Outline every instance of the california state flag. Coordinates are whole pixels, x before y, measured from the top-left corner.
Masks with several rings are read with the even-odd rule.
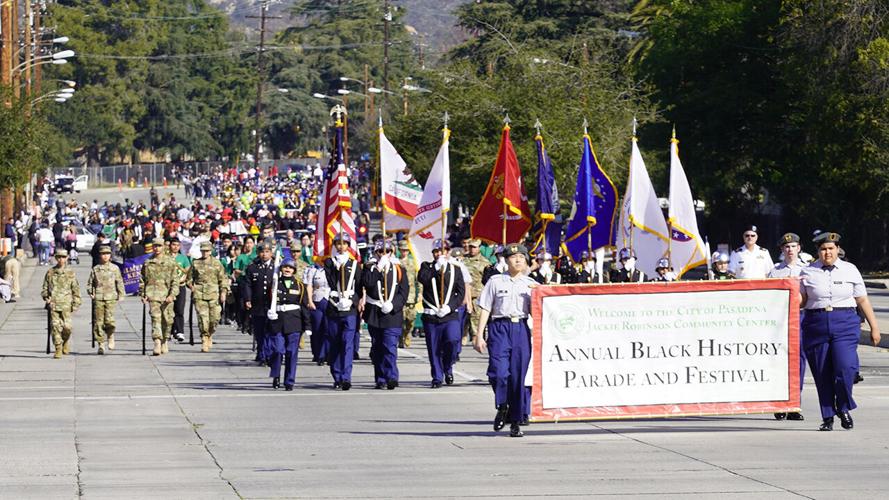
[[[443,228],[447,215],[450,209],[449,152],[449,140],[450,130],[446,128],[443,131],[443,142],[438,153],[426,183],[416,211],[408,238],[412,253],[418,262],[431,261],[433,244],[436,239],[444,239]]]
[[[406,232],[410,230],[424,189],[415,179],[407,167],[405,162],[385,135],[381,120],[379,129],[381,186],[384,223],[386,232]]]

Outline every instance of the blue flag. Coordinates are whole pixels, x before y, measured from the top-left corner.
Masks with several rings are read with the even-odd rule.
[[[539,133],[535,138],[537,148],[538,164],[537,187],[537,200],[535,222],[531,231],[534,236],[535,244],[531,253],[535,254],[543,252],[543,244],[545,238],[546,246],[545,252],[557,256],[561,240],[561,230],[562,226],[558,191],[551,162],[543,142],[543,138]]]
[[[591,145],[587,144],[584,149],[589,148],[590,155],[593,163],[592,170],[593,191],[595,195],[593,199],[594,213],[598,223],[592,228],[591,240],[593,249],[615,245],[617,231],[618,203],[618,192],[612,181],[598,162],[595,153],[592,149]]]
[[[594,182],[594,171],[600,169],[592,150],[590,137],[584,133],[583,140],[582,157],[579,167],[577,181],[571,215],[566,227],[565,242],[565,248],[575,262],[580,260],[582,252],[594,250],[602,245],[594,239],[597,227],[610,225],[610,219],[602,219],[598,218],[596,198],[600,196],[598,183]],[[606,237],[610,240],[610,233],[606,231]]]

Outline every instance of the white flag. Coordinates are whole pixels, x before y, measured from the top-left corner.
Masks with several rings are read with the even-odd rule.
[[[413,221],[408,239],[414,256],[419,262],[432,261],[432,245],[436,239],[443,239],[443,225],[450,207],[449,154],[448,146],[450,130],[445,129],[443,142],[427,180]]]
[[[382,200],[384,221],[386,232],[409,231],[423,192],[422,186],[416,181],[408,169],[405,162],[385,135],[381,125],[379,129],[380,151],[380,171]]]
[[[615,243],[624,248],[632,248],[638,257],[636,267],[650,276],[655,276],[655,268],[659,259],[666,256],[668,248],[668,229],[655,192],[637,144],[635,136],[632,141],[632,150],[627,185],[620,216],[620,232]]]
[[[678,141],[674,136],[671,141],[670,191],[669,195],[670,203],[668,221],[671,232],[670,261],[678,277],[682,276],[688,270],[706,263],[706,258],[703,242],[698,229],[693,199],[688,181],[678,155]]]

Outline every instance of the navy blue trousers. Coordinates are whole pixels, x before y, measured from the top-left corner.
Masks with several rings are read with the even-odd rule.
[[[318,361],[323,361],[327,360],[327,353],[329,346],[329,340],[327,337],[326,319],[325,314],[328,303],[327,299],[323,299],[315,303],[316,311],[309,310],[312,335],[310,339],[313,360]]]
[[[487,346],[489,354],[489,361],[487,374],[495,395],[495,405],[509,404],[510,421],[517,422],[525,415],[529,413],[530,408],[524,408],[530,397],[530,391],[526,392],[524,381],[529,366],[531,351],[530,332],[526,321],[521,321],[514,323],[507,319],[495,319],[489,323]]]
[[[458,313],[459,321],[461,336],[461,341],[458,345],[457,352],[458,354],[462,353],[462,340],[463,332],[465,332],[465,325],[468,316],[466,307],[467,306],[463,305],[458,308]]]
[[[857,347],[860,334],[860,320],[854,309],[843,309],[829,312],[808,310],[801,324],[805,351],[817,389],[822,418],[831,418],[838,412],[848,411],[857,408],[852,396],[852,391],[855,375],[859,370],[859,360],[857,354]]]
[[[298,349],[301,332],[296,332],[287,334],[275,334],[267,337],[267,343],[269,347],[270,355],[270,377],[280,377],[282,362],[283,359],[285,367],[284,382],[285,385],[294,385],[298,360]]]
[[[374,367],[374,373],[375,383],[386,383],[390,381],[398,381],[399,375],[397,364],[397,354],[398,342],[402,333],[401,327],[383,328],[368,326],[371,339],[371,352],[370,356]]]
[[[426,338],[427,353],[430,363],[432,382],[442,383],[445,374],[451,374],[458,354],[461,340],[460,318],[442,323],[435,323],[424,321],[424,327]]]
[[[265,362],[269,360],[270,354],[268,346],[266,330],[267,330],[269,321],[265,313],[258,315],[253,315],[252,318],[253,335],[256,342],[256,360],[260,362]]]
[[[354,348],[353,344],[358,320],[357,314],[351,314],[343,317],[328,317],[327,325],[328,327],[330,371],[335,382],[351,381]]]

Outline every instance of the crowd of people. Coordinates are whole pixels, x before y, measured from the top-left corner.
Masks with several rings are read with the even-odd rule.
[[[435,241],[432,261],[415,263],[405,239],[356,232],[365,251],[355,260],[347,234],[337,235],[331,257],[318,261],[313,254],[318,197],[323,180],[315,168],[262,171],[219,168],[209,173],[180,175],[188,193],[183,201],[151,191],[148,200],[81,204],[41,191],[28,212],[4,226],[18,246],[27,241],[40,266],[56,261],[44,279],[43,296],[52,315],[52,336],[58,358],[68,353],[71,330],[70,313],[81,304],[80,287],[67,262],[77,258],[76,233],[83,226],[98,236],[90,254],[93,268],[86,289],[98,314],[93,333],[99,355],[114,349],[114,305],[125,296],[119,269],[110,262],[149,256],[142,266],[138,293],[150,312],[154,356],[168,353],[171,340],[185,341],[186,297],[190,295],[197,315],[203,353],[211,350],[217,324],[232,325],[254,338],[256,363],[269,367],[273,387],[288,390],[294,388],[299,349],[309,349],[313,363],[329,366],[334,389],[351,390],[353,360],[358,359],[362,324],[366,324],[371,341],[370,352],[375,388],[394,391],[399,385],[398,348],[409,348],[414,338],[424,337],[430,368],[430,387],[435,389],[454,384],[454,368],[465,345],[489,355],[488,376],[495,394],[495,431],[510,423],[510,435],[520,437],[530,414],[530,390],[524,383],[530,357],[530,293],[535,286],[567,284],[630,283],[677,280],[666,258],[658,262],[654,277],[637,269],[635,252],[628,247],[617,251],[611,263],[597,263],[595,253],[585,251],[578,260],[542,252],[533,257],[521,242],[498,247],[468,237],[468,220],[459,217],[449,228],[448,238]],[[751,226],[743,234],[745,244],[731,253],[716,252],[708,279],[795,277],[801,278],[803,302],[801,374],[808,358],[818,389],[823,415],[822,431],[832,429],[833,416],[838,414],[844,428],[851,428],[851,387],[857,374],[857,308],[879,339],[879,330],[857,269],[839,259],[839,234],[823,233],[814,239],[819,257],[811,265],[800,258],[800,237],[788,232],[781,240],[782,259],[776,264],[767,250],[757,245],[757,227]],[[355,219],[369,221],[371,168],[353,165]],[[833,317],[842,313],[843,331],[839,333]],[[799,412],[775,417],[802,420]],[[10,277],[7,258],[2,269]],[[824,273],[840,278],[823,280]]]

